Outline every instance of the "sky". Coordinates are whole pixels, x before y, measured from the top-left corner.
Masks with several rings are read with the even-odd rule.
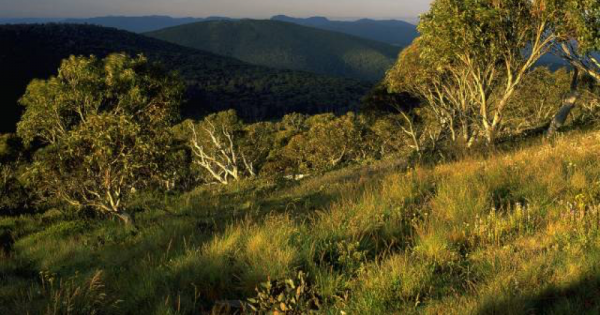
[[[168,15],[176,17],[196,17],[219,16],[255,18],[265,18],[278,14],[284,14],[296,17],[323,16],[335,18],[398,18],[415,17],[427,10],[432,0],[0,0],[0,18],[31,18],[35,17],[44,18],[90,17],[110,15],[129,15],[133,16],[148,15]]]

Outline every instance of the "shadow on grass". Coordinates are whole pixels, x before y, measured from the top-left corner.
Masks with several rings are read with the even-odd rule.
[[[477,313],[478,315],[499,314],[526,314],[530,315],[545,314],[600,314],[600,274],[596,274],[585,277],[570,285],[562,287],[551,287],[536,295],[518,296],[509,299],[491,302],[483,306]]]
[[[405,160],[392,160],[380,162],[374,165],[353,167],[330,172],[320,175],[315,175],[297,182],[291,181],[275,184],[258,181],[233,184],[229,187],[223,186],[207,186],[188,193],[161,201],[161,197],[155,198],[149,198],[150,202],[143,202],[137,205],[141,209],[153,210],[165,209],[147,220],[152,222],[161,223],[172,218],[179,217],[193,218],[203,226],[212,225],[211,229],[219,230],[221,228],[244,219],[251,219],[259,223],[266,216],[274,214],[290,214],[301,221],[317,211],[327,209],[333,204],[349,197],[359,197],[366,187],[377,182],[388,174],[404,170],[406,166]]]
[[[103,270],[105,274],[103,280],[109,294],[125,301],[120,307],[123,314],[155,310],[158,304],[164,305],[181,302],[183,311],[204,308],[209,309],[217,299],[245,297],[236,284],[238,269],[244,262],[233,262],[229,256],[223,255],[223,265],[231,267],[232,272],[217,272],[208,268],[205,262],[195,260],[202,257],[199,252],[205,245],[226,236],[228,226],[237,224],[248,218],[250,222],[259,223],[271,214],[289,213],[295,218],[304,218],[320,210],[325,210],[333,204],[348,196],[359,197],[361,192],[387,174],[400,168],[399,162],[340,170],[282,186],[255,183],[220,189],[202,189],[193,194],[178,196],[146,196],[136,206],[146,210],[136,218],[139,230],[134,233],[125,228],[118,222],[103,220],[89,222],[80,218],[72,218],[73,223],[59,221],[43,226],[38,225],[35,218],[28,218],[36,228],[30,233],[17,233],[23,237],[16,239],[15,256],[0,265],[0,287],[5,286],[10,289],[0,299],[0,304],[5,304],[12,308],[20,302],[24,310],[35,312],[35,308],[26,306],[32,300],[43,304],[51,302],[47,296],[36,295],[30,298],[24,293],[38,290],[40,283],[39,272],[46,270],[56,274],[60,279],[68,279],[75,274],[87,276],[97,270]],[[0,306],[0,314],[12,314],[6,311]],[[194,285],[198,285],[198,292],[203,292],[202,296],[196,296],[197,291]],[[66,229],[72,225],[78,229]]]

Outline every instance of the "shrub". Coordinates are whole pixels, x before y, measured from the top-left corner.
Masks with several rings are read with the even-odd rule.
[[[14,134],[0,134],[0,162],[5,164],[10,163],[15,161],[19,158],[22,153],[23,149],[21,140]]]
[[[310,314],[317,313],[320,304],[319,299],[314,290],[306,281],[304,272],[299,271],[295,279],[287,279],[283,281],[271,280],[261,284],[256,290],[258,295],[254,298],[248,299],[248,308],[255,313],[296,314]]]
[[[31,192],[26,187],[18,176],[20,171],[16,166],[3,164],[0,163],[0,216],[7,215],[19,215],[32,210],[33,204],[33,200]]]
[[[366,120],[363,116],[349,113],[341,117],[337,117],[332,114],[325,114],[313,116],[306,120],[307,131],[293,137],[284,149],[283,155],[294,162],[299,171],[324,170],[333,168],[346,162],[359,160],[367,154],[363,145],[363,141],[366,133]]]

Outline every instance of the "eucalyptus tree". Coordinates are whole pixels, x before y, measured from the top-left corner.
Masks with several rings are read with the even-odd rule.
[[[71,57],[63,61],[57,75],[46,80],[33,80],[19,102],[26,108],[22,120],[18,123],[17,132],[27,145],[37,141],[44,146],[35,156],[29,173],[41,196],[47,200],[55,200],[67,203],[78,208],[90,208],[100,212],[117,216],[126,222],[131,222],[126,203],[135,191],[156,184],[170,174],[168,158],[170,139],[167,129],[178,116],[180,102],[183,91],[183,83],[176,75],[167,73],[141,55],[135,58],[122,54],[113,54],[102,60],[95,57]]]
[[[558,12],[557,7],[545,0],[434,0],[429,12],[423,15],[418,28],[421,34],[418,44],[419,56],[430,73],[435,74],[431,88],[420,94],[433,94],[428,99],[449,119],[458,117],[464,127],[470,126],[469,120],[474,119],[476,126],[490,144],[494,142],[503,123],[506,108],[518,87],[539,58],[551,50],[556,38],[556,33],[551,31]]]
[[[473,103],[468,89],[467,81],[470,77],[467,74],[468,69],[461,67],[439,67],[422,56],[421,40],[417,39],[408,47],[402,51],[396,64],[386,75],[385,81],[389,92],[396,93],[407,92],[422,99],[426,105],[420,115],[421,120],[427,125],[421,131],[421,135],[415,135],[415,128],[401,128],[403,132],[413,139],[413,147],[422,147],[421,141],[425,133],[448,135],[453,142],[462,137],[466,143],[471,143],[475,138]],[[400,108],[399,110],[404,116],[406,121],[412,122]],[[409,127],[414,125],[409,123]]]
[[[277,131],[271,122],[263,122],[247,125],[238,117],[235,110],[229,110],[209,115],[199,122],[189,120],[184,123],[187,130],[188,144],[193,155],[193,163],[202,170],[206,181],[227,184],[247,178],[253,178],[257,176],[269,157],[274,145],[274,135]]]
[[[597,54],[600,50],[600,2],[597,0],[556,0],[554,6],[559,9],[560,14],[556,16],[555,23],[555,31],[558,42],[556,52],[581,72],[595,78],[595,80],[600,82],[600,59]]]
[[[555,0],[553,5],[559,12],[555,18],[553,31],[556,37],[555,53],[567,61],[574,69],[571,90],[564,98],[563,103],[550,124],[547,134],[551,135],[559,129],[567,120],[571,112],[575,107],[581,96],[578,85],[578,76],[580,72],[593,78],[600,83],[600,62],[598,56],[600,49],[600,2],[596,0]]]
[[[244,153],[241,148],[240,143],[242,136],[243,124],[234,110],[208,115],[205,119],[197,123],[190,121],[186,123],[191,134],[189,141],[190,147],[194,156],[193,163],[197,165],[209,174],[209,178],[222,184],[227,184],[232,181],[238,181],[244,177],[244,166],[250,175],[255,175],[254,167],[247,160]]]

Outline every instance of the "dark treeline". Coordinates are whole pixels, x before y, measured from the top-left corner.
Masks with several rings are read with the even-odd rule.
[[[245,122],[235,110],[222,111],[198,120],[189,119],[178,123],[180,107],[185,97],[183,80],[143,56],[131,57],[124,54],[112,54],[105,58],[73,56],[63,61],[57,74],[46,80],[32,80],[19,103],[26,109],[17,127],[17,134],[3,135],[1,153],[4,182],[0,186],[7,192],[1,197],[3,214],[15,214],[19,208],[32,209],[31,197],[39,201],[38,205],[66,204],[80,210],[90,208],[106,214],[123,214],[133,191],[159,189],[183,191],[203,184],[220,183],[224,184],[248,178],[292,179],[354,163],[373,161],[401,152],[419,151],[400,130],[412,122],[404,115],[380,112],[375,104],[369,106],[369,114],[349,113],[339,116],[330,113],[311,115],[297,113],[287,114],[277,121]]]
[[[3,74],[0,80],[0,95],[3,113],[1,132],[12,132],[21,112],[16,104],[30,81],[35,78],[46,78],[56,73],[61,61],[71,55],[92,55],[103,57],[114,52],[123,52],[133,55],[142,53],[152,60],[159,62],[167,69],[179,72],[187,84],[186,97],[187,101],[182,110],[183,117],[200,117],[205,114],[227,109],[236,109],[244,119],[251,121],[279,118],[290,112],[298,112],[310,114],[324,112],[343,112],[357,107],[361,97],[370,89],[371,84],[348,79],[327,77],[308,73],[273,69],[245,64],[237,60],[171,44],[124,31],[88,25],[48,24],[44,25],[10,25],[0,26],[0,46],[4,47],[0,53],[0,64]]]

